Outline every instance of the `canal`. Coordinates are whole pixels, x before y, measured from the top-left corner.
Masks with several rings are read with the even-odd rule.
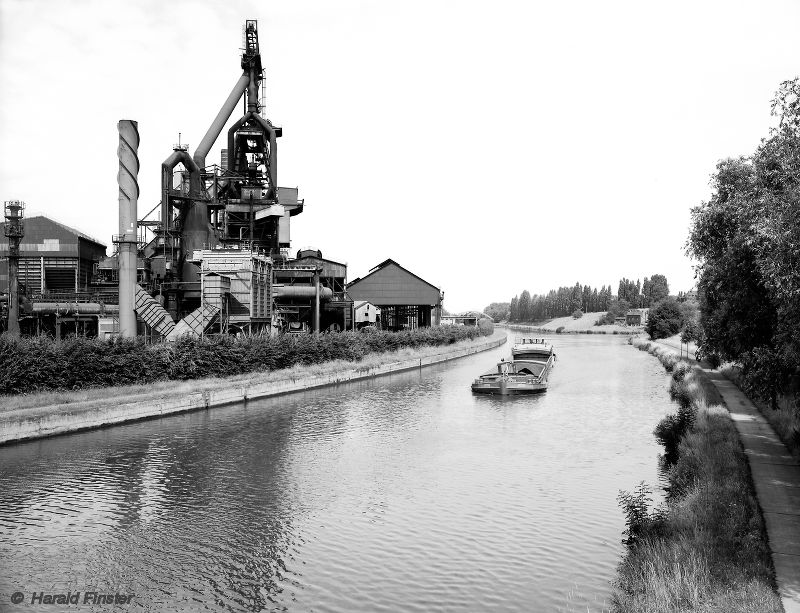
[[[546,395],[507,398],[472,396],[469,382],[510,352],[510,345],[434,367],[321,390],[0,448],[0,609],[34,611],[30,604],[8,605],[11,592],[39,592],[94,591],[135,595],[130,604],[118,610],[339,611],[602,611],[622,552],[623,518],[616,501],[619,489],[632,489],[639,481],[658,484],[658,447],[650,434],[659,418],[671,410],[665,374],[657,360],[627,345],[624,336],[554,336],[558,358]],[[112,607],[83,605],[69,610],[108,610]]]

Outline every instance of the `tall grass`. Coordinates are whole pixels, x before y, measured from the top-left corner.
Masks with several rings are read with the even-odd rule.
[[[632,494],[623,493],[620,498],[628,523],[628,550],[619,567],[612,601],[615,612],[660,613],[684,611],[760,613],[783,611],[775,587],[774,574],[761,515],[753,490],[748,467],[735,427],[712,384],[699,369],[690,366],[659,345],[634,338],[631,344],[656,356],[671,374],[671,394],[679,403],[679,411],[670,419],[662,421],[657,428],[669,454],[665,439],[676,448],[673,461],[667,464],[667,497],[663,507],[649,510],[646,489],[641,487]]]
[[[130,340],[122,339],[108,340],[73,338],[58,342],[46,337],[14,339],[7,335],[0,337],[0,394],[13,395],[55,390],[75,390],[87,388],[144,384],[168,380],[177,381],[211,377],[224,377],[289,368],[297,364],[319,364],[333,360],[360,361],[367,355],[404,348],[449,345],[465,339],[473,339],[480,335],[478,328],[462,326],[439,326],[399,332],[344,333],[315,335],[290,335],[235,337],[228,336],[195,338],[184,337],[173,343],[148,345],[141,339]]]

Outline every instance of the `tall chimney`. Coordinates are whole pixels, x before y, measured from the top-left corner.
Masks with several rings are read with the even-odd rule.
[[[118,173],[119,199],[119,234],[114,241],[118,243],[119,311],[120,337],[135,338],[137,331],[134,307],[137,278],[137,206],[139,191],[137,178],[139,169],[138,150],[139,143],[138,122],[130,120],[120,120],[118,124],[119,140],[118,150],[119,168]]]

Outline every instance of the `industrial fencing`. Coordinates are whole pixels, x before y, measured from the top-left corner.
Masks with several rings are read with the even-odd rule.
[[[181,337],[175,343],[148,345],[142,338],[103,340],[78,337],[59,341],[44,337],[14,339],[8,336],[0,336],[0,394],[10,395],[148,383],[166,380],[183,380],[207,377],[225,377],[253,372],[283,369],[299,364],[316,364],[338,359],[358,361],[369,354],[411,347],[450,345],[462,340],[473,339],[482,334],[477,328],[464,326],[439,326],[396,332],[372,331],[366,333],[350,332],[316,335]]]

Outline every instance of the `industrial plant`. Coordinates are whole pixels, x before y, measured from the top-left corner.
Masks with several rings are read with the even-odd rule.
[[[241,74],[192,155],[187,144],[177,143],[160,166],[161,201],[144,215],[139,215],[139,137],[137,121],[119,121],[119,230],[112,238],[113,254],[106,256],[106,244],[41,215],[24,219],[24,201],[6,201],[3,228],[7,241],[0,244],[0,299],[5,329],[14,334],[84,334],[102,338],[144,336],[154,340],[172,340],[182,335],[336,331],[356,328],[354,299],[382,306],[383,318],[375,323],[390,330],[437,324],[441,314],[442,291],[392,262],[390,285],[371,282],[371,294],[366,285],[350,297],[346,264],[325,258],[317,248],[290,253],[291,220],[305,209],[297,189],[278,186],[278,141],[283,131],[264,115],[264,78],[256,20],[245,21]],[[219,163],[208,164],[207,156],[244,97],[245,113],[230,126]],[[369,278],[378,282],[385,262]],[[403,281],[409,284],[407,296],[403,289]]]

